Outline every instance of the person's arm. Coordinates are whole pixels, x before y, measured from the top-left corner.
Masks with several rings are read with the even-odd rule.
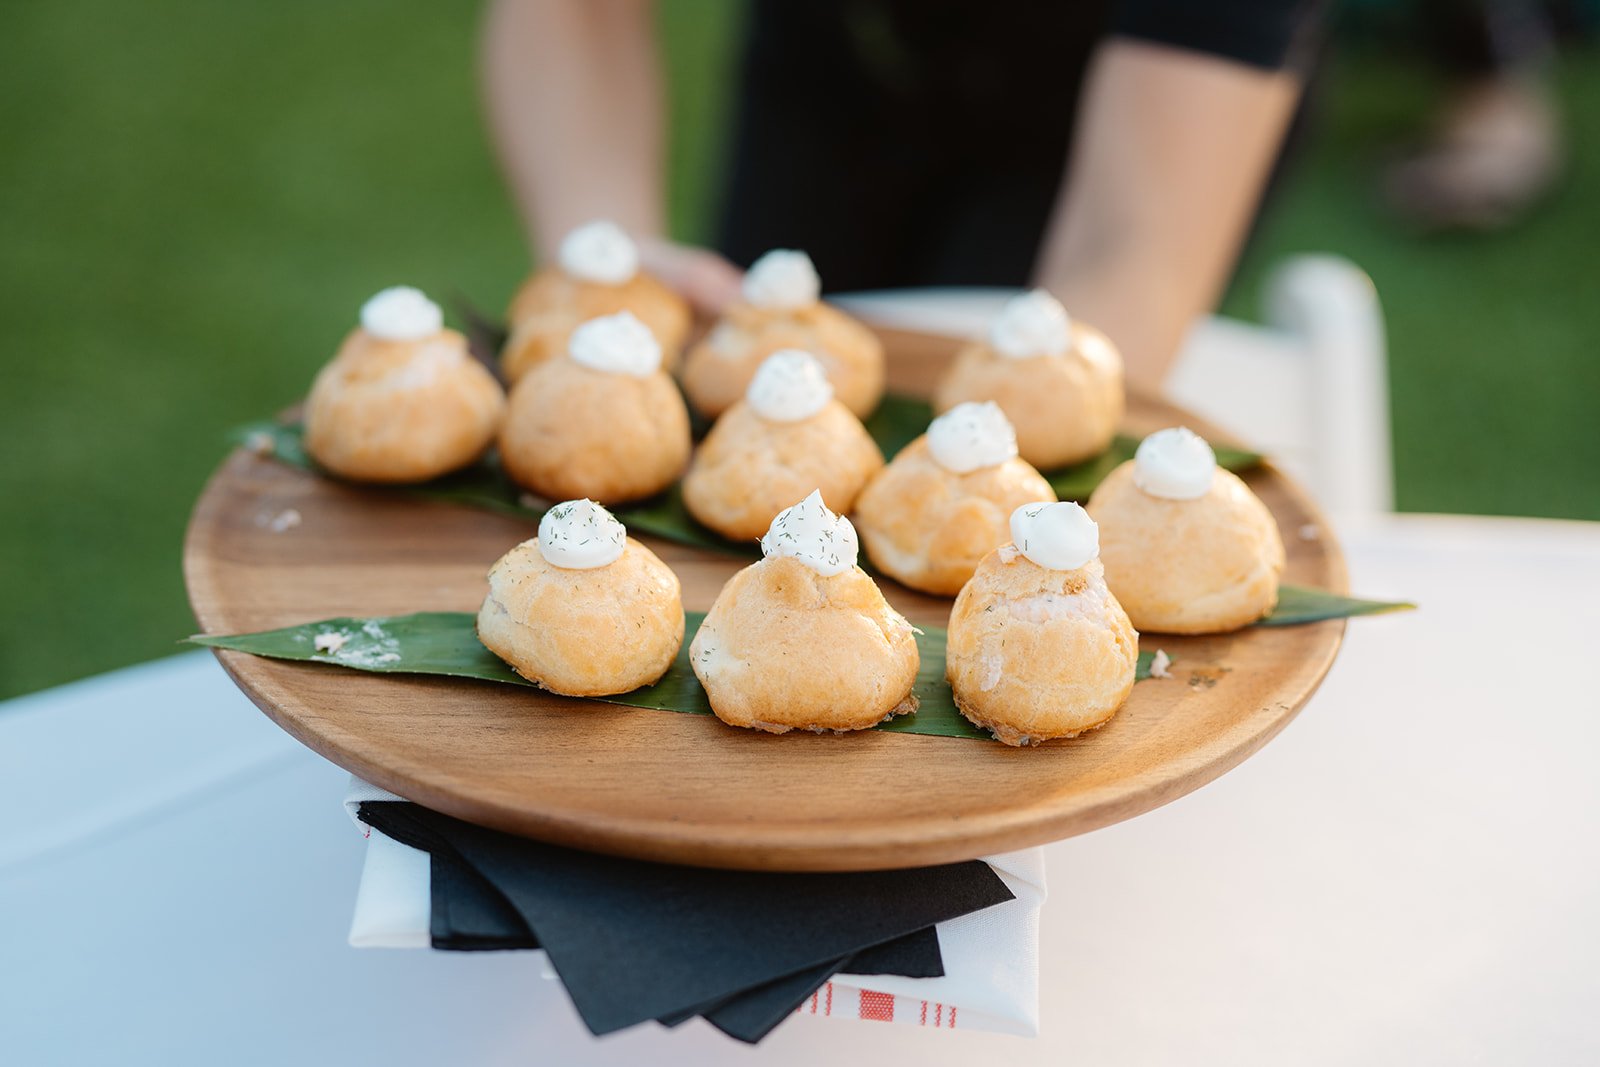
[[[1123,352],[1130,383],[1153,391],[1159,387],[1193,318],[1212,310],[1225,286],[1300,93],[1300,83],[1292,73],[1264,70],[1217,56],[1115,37],[1100,48],[1088,74],[1073,154],[1036,267],[1035,282],[1060,296],[1070,313],[1104,330]]]
[[[491,131],[533,247],[542,259],[552,259],[563,236],[574,227],[599,217],[614,221],[638,239],[644,266],[701,306],[714,311],[737,292],[739,272],[712,252],[673,244],[665,238],[663,179],[663,85],[654,34],[654,5],[647,0],[491,0],[482,41],[484,88]]]

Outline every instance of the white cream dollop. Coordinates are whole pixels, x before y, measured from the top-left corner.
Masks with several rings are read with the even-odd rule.
[[[1205,495],[1211,487],[1215,476],[1216,462],[1213,450],[1203,438],[1184,427],[1173,427],[1148,435],[1137,448],[1133,475],[1136,486],[1154,497],[1176,500],[1191,500]]]
[[[441,308],[418,289],[406,286],[399,286],[384,289],[366,301],[360,312],[361,327],[369,334],[382,340],[402,341],[421,340],[432,336],[442,329],[443,322]]]
[[[1070,319],[1060,302],[1043,289],[1036,289],[1010,299],[990,324],[989,337],[991,346],[1003,356],[1020,359],[1043,355],[1062,355],[1070,349],[1072,340]]]
[[[848,519],[834,513],[826,507],[818,490],[814,490],[803,501],[780,512],[761,541],[764,557],[785,556],[794,558],[824,576],[832,576],[851,569],[857,564],[858,542],[856,531]]]
[[[773,353],[762,362],[746,391],[746,400],[761,418],[777,422],[793,422],[807,419],[821,411],[833,396],[833,389],[821,365],[810,353],[797,349],[784,349]]]
[[[574,330],[568,342],[569,355],[575,362],[595,370],[648,377],[660,369],[662,357],[660,345],[647,326],[629,311],[622,312],[589,320]]]
[[[1015,548],[1036,565],[1053,570],[1075,570],[1095,559],[1099,553],[1098,526],[1081,506],[1073,502],[1044,503],[1023,504],[1013,512],[1010,518],[1010,527]]]
[[[809,256],[804,251],[776,249],[766,253],[756,260],[745,274],[742,285],[742,294],[745,301],[756,307],[774,310],[792,310],[807,307],[817,302],[820,295],[820,279]]]
[[[929,452],[938,464],[955,473],[962,474],[1001,464],[1019,455],[1014,428],[999,406],[991,401],[981,402],[967,401],[956,406],[930,423],[927,433]]]
[[[569,569],[592,569],[606,566],[618,559],[624,550],[626,535],[625,527],[604,507],[588,499],[565,501],[548,509],[541,518],[538,529],[538,542],[541,554],[553,566]]]
[[[578,227],[569,232],[561,243],[558,256],[561,267],[568,274],[580,280],[608,285],[621,285],[631,280],[639,270],[639,256],[637,246],[624,230],[610,220],[597,220]]]

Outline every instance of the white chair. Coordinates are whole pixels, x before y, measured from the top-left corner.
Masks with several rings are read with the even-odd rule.
[[[1274,270],[1267,285],[1266,327],[1213,316],[1197,322],[1187,338],[1166,387],[1172,399],[1267,454],[1311,491],[1328,513],[1339,515],[1385,512],[1393,508],[1384,331],[1378,302],[1370,279],[1354,265],[1334,255],[1292,257]],[[1014,290],[985,288],[899,290],[841,295],[832,299],[842,307],[876,324],[976,337]]]
[[[1286,260],[1269,276],[1264,304],[1266,327],[1212,316],[1194,324],[1166,386],[1173,400],[1223,427],[1270,456],[1309,489],[1326,511],[1339,516],[1388,512],[1393,508],[1392,471],[1384,328],[1376,293],[1367,275],[1345,259],[1328,255],[1305,255]]]

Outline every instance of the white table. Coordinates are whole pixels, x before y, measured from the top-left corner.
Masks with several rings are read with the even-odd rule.
[[[1323,689],[1287,732],[1240,768],[1188,798],[1130,822],[1050,847],[1051,898],[1043,916],[1043,1033],[1038,1040],[798,1017],[752,1053],[696,1021],[673,1033],[647,1026],[598,1042],[584,1032],[557,984],[542,980],[525,955],[352,950],[344,942],[363,846],[339,806],[346,776],[284,736],[236,692],[206,654],[185,655],[0,704],[0,1064],[560,1063],[913,1062],[970,1066],[1000,1055],[1017,1064],[1597,1063],[1600,946],[1600,692],[1592,666],[1600,571],[1600,525],[1397,515],[1343,531],[1358,592],[1419,600],[1421,613],[1352,621],[1347,645]]]

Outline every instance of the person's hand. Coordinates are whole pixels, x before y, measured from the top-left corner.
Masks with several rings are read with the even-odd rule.
[[[715,316],[739,296],[744,273],[719,254],[707,249],[680,244],[661,238],[645,238],[638,241],[641,265],[644,269],[681,294],[700,312]]]

